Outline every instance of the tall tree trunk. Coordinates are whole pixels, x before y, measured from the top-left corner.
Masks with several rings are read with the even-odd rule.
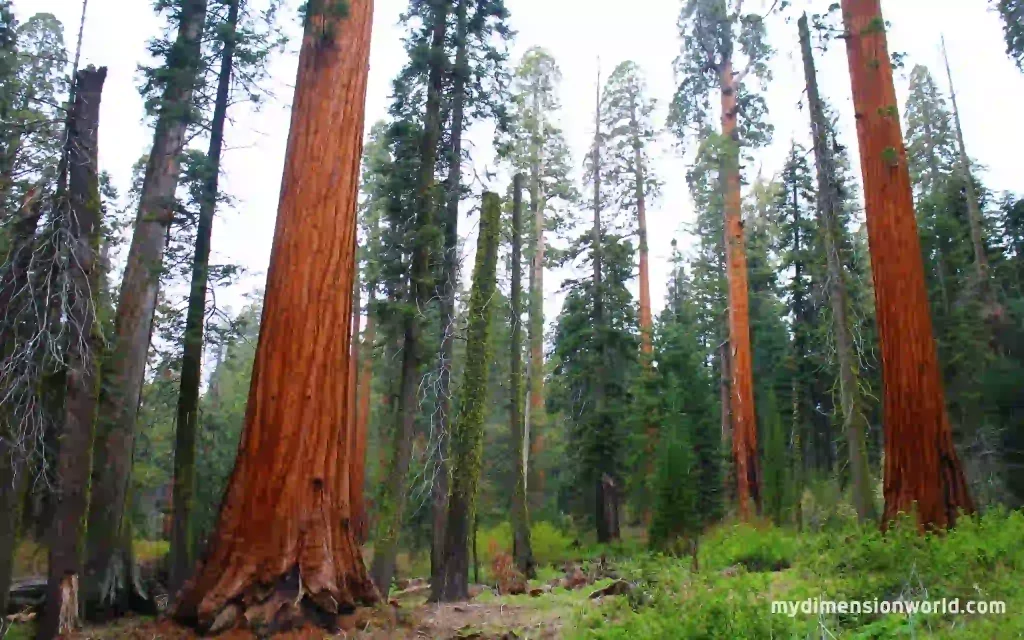
[[[348,456],[350,472],[349,498],[351,514],[350,518],[352,534],[357,544],[362,544],[365,540],[365,461],[367,440],[365,428],[366,422],[361,413],[364,409],[360,400],[361,382],[360,377],[362,373],[360,337],[361,313],[361,290],[359,278],[359,262],[357,253],[354,263],[351,341],[351,349],[349,365],[349,406],[353,408],[349,416],[350,424],[348,428],[351,435],[349,443]]]
[[[446,461],[446,452],[452,418],[451,385],[451,371],[454,348],[456,315],[455,300],[458,276],[458,218],[462,187],[461,170],[466,78],[467,74],[467,0],[458,0],[456,11],[456,54],[452,77],[451,143],[445,218],[444,223],[443,269],[438,293],[441,301],[440,318],[441,347],[439,357],[438,401],[439,442],[432,491],[433,523],[431,557],[431,584],[438,584],[443,578],[445,531],[448,507],[449,477]]]
[[[485,412],[487,407],[488,371],[490,364],[490,329],[496,283],[497,251],[499,242],[501,202],[496,193],[484,192],[469,311],[465,374],[461,395],[461,413],[451,433],[451,490],[448,500],[448,519],[445,529],[443,580],[433,585],[432,598],[437,601],[450,602],[468,599],[470,538],[476,513],[476,503],[482,460]]]
[[[742,520],[751,516],[751,501],[759,514],[761,506],[757,427],[754,405],[751,349],[749,324],[748,275],[745,248],[744,224],[742,220],[739,145],[737,126],[737,86],[734,78],[731,58],[727,58],[720,71],[722,122],[722,134],[728,145],[721,158],[722,174],[721,178],[725,205],[725,243],[729,299],[729,337],[731,370],[730,403],[732,426],[732,447],[737,485],[738,512]]]
[[[201,38],[207,10],[207,0],[185,0],[179,14],[179,32],[167,65],[174,68],[163,96],[141,194],[140,205],[116,311],[113,350],[102,371],[108,390],[102,395],[95,449],[96,461],[88,523],[88,558],[84,586],[87,604],[94,612],[127,607],[131,599],[131,586],[122,578],[127,572],[121,570],[127,550],[118,548],[131,472],[136,419],[147,358],[161,270],[180,172],[180,155],[184,147],[190,107],[201,58]]]
[[[399,537],[406,498],[405,484],[410,462],[416,417],[419,408],[416,396],[420,366],[422,361],[422,321],[416,313],[408,313],[404,322],[403,358],[394,445],[382,510],[382,530],[374,550],[371,574],[381,594],[387,594],[394,576]],[[428,85],[420,159],[414,229],[422,231],[433,225],[434,189],[435,183],[434,172],[441,133],[441,96],[443,88],[445,60],[444,50],[448,17],[452,0],[439,0],[433,4],[433,18]],[[418,232],[414,242],[409,291],[412,297],[409,301],[415,309],[424,309],[435,289],[430,281],[430,248],[426,234]]]
[[[718,352],[719,383],[721,434],[723,450],[731,450],[733,436],[732,432],[731,401],[731,376],[730,349],[727,339],[719,345]],[[725,471],[722,475],[723,485],[723,495],[726,501],[731,499],[737,484],[735,480],[735,471],[733,463],[725,467]]]
[[[642,352],[649,356],[653,354],[652,337],[653,322],[652,318],[649,273],[649,253],[646,214],[646,195],[644,186],[647,178],[646,169],[643,162],[642,145],[636,113],[636,97],[634,96],[631,121],[632,141],[634,152],[634,175],[636,183],[639,247],[639,318]]]
[[[842,5],[864,183],[866,212],[884,381],[885,466],[883,527],[901,513],[916,510],[921,528],[942,528],[954,525],[960,509],[970,514],[974,510],[949,426],[933,334],[904,144],[896,107],[891,66],[879,0],[843,0]]]
[[[535,509],[541,509],[544,499],[544,474],[536,463],[544,449],[544,428],[545,408],[544,385],[544,307],[545,219],[545,209],[542,179],[543,167],[543,127],[539,89],[535,86],[532,94],[534,119],[530,145],[530,211],[533,223],[534,251],[531,259],[528,301],[528,324],[527,399],[524,421],[524,438],[529,444],[527,459],[527,480],[528,502]],[[533,466],[528,465],[530,459],[534,460]]]
[[[369,523],[366,505],[365,492],[366,457],[372,388],[374,351],[376,336],[376,325],[374,292],[376,288],[375,283],[369,282],[367,286],[368,298],[366,327],[363,338],[363,344],[360,350],[361,362],[361,369],[358,376],[358,388],[355,456],[352,462],[352,476],[353,490],[352,495],[353,529],[357,542],[361,544],[365,543],[368,537]]]
[[[595,412],[599,432],[603,434],[610,427],[606,412],[606,385],[608,366],[606,344],[608,333],[605,324],[603,299],[604,295],[602,263],[602,248],[603,236],[601,222],[602,203],[601,198],[601,87],[599,70],[597,81],[595,111],[595,134],[593,144],[593,164],[594,180],[592,237],[594,328],[598,356],[594,394]],[[609,490],[614,486],[613,469],[605,469],[603,458],[593,478],[595,485],[595,511],[598,542],[605,543],[619,538],[617,492]]]
[[[195,561],[193,520],[192,515],[195,491],[195,464],[205,317],[212,229],[219,190],[219,176],[236,41],[235,32],[238,21],[240,0],[231,0],[223,42],[223,48],[209,144],[207,174],[204,180],[199,215],[184,338],[180,387],[178,399],[174,457],[173,512],[170,553],[169,591],[174,594],[189,576]]]
[[[866,447],[867,420],[859,386],[859,364],[852,333],[847,277],[839,252],[839,244],[844,232],[839,219],[841,204],[835,159],[828,141],[828,126],[819,92],[807,18],[805,13],[798,22],[808,100],[817,178],[818,196],[817,205],[821,235],[824,241],[828,274],[828,289],[839,370],[840,404],[847,444],[854,503],[860,522],[872,521],[876,516],[870,485],[871,480]]]
[[[344,17],[325,9],[308,15],[300,55],[280,202],[244,428],[238,456],[205,557],[181,593],[172,615],[211,634],[244,620],[258,635],[312,622],[332,629],[338,614],[378,600],[351,530],[349,491],[350,396],[348,392],[356,216],[373,0],[352,0]]]
[[[510,423],[515,459],[511,518],[513,533],[513,549],[516,565],[525,576],[533,578],[536,574],[532,550],[529,514],[526,493],[526,450],[528,443],[525,438],[522,414],[522,363],[521,258],[522,232],[521,226],[523,174],[516,174],[513,178],[513,201],[511,225],[512,242],[511,257],[510,323],[511,327],[510,362]]]
[[[956,95],[944,39],[942,43],[943,57],[950,88],[950,92],[959,156],[959,164],[966,192],[967,199],[968,219],[972,244],[975,260],[976,277],[980,287],[985,287],[988,279],[988,260],[984,245],[984,234],[978,196],[972,177],[969,158],[967,154],[962,130]]]
[[[89,479],[91,471],[93,426],[96,415],[99,391],[98,363],[103,343],[95,311],[103,273],[99,258],[102,217],[99,195],[98,162],[98,130],[101,95],[107,71],[90,67],[75,74],[75,97],[68,119],[67,145],[69,176],[67,232],[69,244],[68,277],[70,288],[67,304],[67,325],[70,331],[66,357],[66,385],[64,415],[56,461],[57,492],[54,497],[53,516],[48,533],[49,556],[46,605],[37,630],[37,639],[46,640],[62,632],[61,623],[77,624],[77,584],[82,571],[84,522],[87,510]],[[74,600],[69,619],[60,613],[68,607],[70,598]],[[73,585],[71,594],[61,588]]]

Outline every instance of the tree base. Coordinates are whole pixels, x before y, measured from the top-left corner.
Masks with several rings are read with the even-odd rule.
[[[272,585],[256,583],[244,588],[240,595],[230,600],[214,612],[199,616],[194,613],[195,606],[190,600],[191,585],[187,584],[183,592],[185,596],[174,608],[172,615],[179,622],[211,635],[237,628],[245,628],[260,638],[313,625],[336,634],[344,628],[344,618],[352,615],[359,605],[373,606],[379,598],[371,582],[366,582],[359,593],[353,593],[352,601],[341,602],[328,590],[310,591],[302,579],[298,565],[295,565]],[[349,588],[354,589],[355,585],[349,584]]]

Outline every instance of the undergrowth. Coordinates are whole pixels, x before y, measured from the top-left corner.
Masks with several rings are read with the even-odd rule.
[[[913,522],[901,521],[883,535],[877,528],[846,523],[838,529],[803,533],[766,524],[719,526],[701,540],[698,572],[693,572],[691,559],[648,554],[615,559],[621,574],[638,586],[628,597],[605,598],[599,606],[576,609],[568,637],[617,639],[658,638],[918,638],[1024,638],[1024,513],[996,510],[979,517],[962,519],[954,530],[940,535],[919,535]],[[772,613],[772,601],[816,600],[950,600],[1005,601],[1005,615],[906,614]]]

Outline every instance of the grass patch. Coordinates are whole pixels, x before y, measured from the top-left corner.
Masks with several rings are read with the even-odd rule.
[[[846,638],[865,639],[898,637],[983,639],[1024,637],[1024,513],[994,510],[982,516],[961,521],[957,528],[943,535],[918,535],[914,522],[902,521],[884,535],[875,528],[846,524],[835,530],[801,534],[766,524],[721,526],[708,533],[701,545],[701,571],[692,573],[689,559],[646,554],[618,559],[619,572],[639,586],[629,597],[606,598],[600,605],[578,609],[567,637],[619,639],[652,638]],[[986,616],[928,613],[784,615],[771,613],[772,600],[808,600],[932,600],[946,599],[1005,601],[1007,614]]]

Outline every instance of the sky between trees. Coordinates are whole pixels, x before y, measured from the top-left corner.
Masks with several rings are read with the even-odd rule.
[[[1024,148],[1024,128],[1003,126],[1024,105],[1024,77],[1005,54],[1000,19],[986,0],[883,0],[890,50],[906,54],[905,69],[895,72],[901,117],[910,67],[917,63],[928,66],[946,92],[939,38],[946,37],[968,152],[983,170],[979,178],[994,192],[1018,186],[1020,169],[1019,150]],[[600,64],[603,80],[620,61],[631,59],[646,73],[650,95],[658,101],[654,122],[664,127],[665,110],[677,86],[671,65],[681,46],[676,25],[680,0],[644,0],[623,4],[600,0],[508,0],[512,26],[517,32],[509,60],[512,67],[531,45],[547,48],[563,72],[561,124],[571,149],[576,180],[581,179],[584,156],[592,140],[593,91]],[[291,39],[286,53],[275,58],[270,68],[273,97],[257,111],[249,103],[235,106],[228,129],[222,186],[236,206],[219,210],[214,232],[212,262],[242,264],[250,273],[228,289],[217,290],[216,305],[236,311],[245,304],[244,295],[263,286],[271,246],[287,137],[300,31],[297,0],[287,0],[282,20]],[[109,66],[101,114],[100,169],[109,172],[121,195],[127,193],[132,166],[152,142],[152,131],[144,121],[136,65],[147,59],[146,41],[164,28],[148,3],[138,0],[90,0],[81,62]],[[768,179],[780,171],[793,138],[810,148],[796,20],[802,10],[824,11],[828,3],[821,0],[793,0],[788,21],[776,15],[768,21],[768,38],[776,53],[770,65],[774,76],[765,95],[775,132],[772,146],[754,152],[755,166],[745,168],[749,180],[760,172]],[[684,177],[690,158],[682,156],[667,133],[652,152],[652,172],[665,182],[661,198],[648,206],[653,311],[656,315],[664,303],[672,238],[685,253],[692,242],[686,228],[695,215]],[[406,58],[397,21],[407,0],[376,0],[365,128],[387,115],[391,82]],[[816,51],[822,93],[839,112],[839,126],[853,166],[859,168],[845,47],[834,41],[826,54]],[[467,135],[474,162],[467,175],[475,193],[507,183],[507,176],[486,177],[494,169],[491,129],[477,125]],[[17,5],[19,20],[35,12],[53,12],[64,25],[68,46],[73,46],[82,0],[37,0]],[[460,222],[467,257],[474,247],[478,212],[463,211],[469,222]],[[563,295],[553,285],[546,290],[545,315],[550,327],[561,306]],[[557,285],[569,271],[548,275],[548,281]],[[769,0],[749,0],[751,11]],[[462,260],[466,276],[471,262]]]

